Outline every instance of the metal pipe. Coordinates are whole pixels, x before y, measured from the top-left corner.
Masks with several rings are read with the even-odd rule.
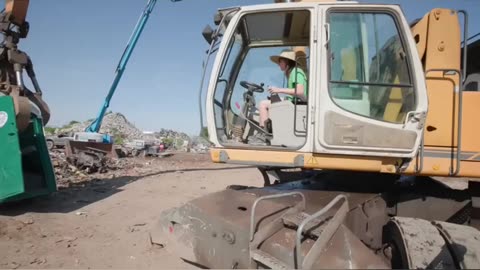
[[[34,77],[30,77],[31,80],[35,90],[38,93],[42,93],[41,89],[37,80],[35,76]]]
[[[423,133],[421,140],[419,148],[419,153],[417,154],[417,158],[415,166],[415,173],[419,173],[423,170],[424,160],[424,135]]]
[[[250,225],[250,241],[253,241],[255,232],[255,210],[257,206],[262,200],[273,199],[291,196],[295,196],[297,195],[301,197],[302,201],[300,202],[304,205],[302,205],[302,209],[304,209],[306,204],[305,196],[301,192],[295,191],[297,192],[284,193],[272,195],[263,196],[255,200],[251,210]]]
[[[295,248],[296,266],[297,269],[301,269],[303,261],[301,253],[301,241],[302,237],[301,237],[305,226],[312,221],[323,215],[333,207],[338,202],[343,199],[345,201],[347,201],[347,197],[344,195],[338,195],[323,208],[306,219],[301,223],[296,232],[296,244]]]
[[[468,33],[468,15],[466,11],[464,10],[458,10],[458,13],[462,13],[464,16],[464,31],[463,36],[464,34],[463,41],[464,46],[463,51],[462,79],[461,84],[462,86],[464,82],[465,82],[467,74],[466,70],[467,68],[467,47],[468,47],[466,43],[467,43]]]
[[[18,70],[16,71],[15,71],[17,82],[17,84],[22,88],[20,89],[24,89],[24,84],[22,70]]]

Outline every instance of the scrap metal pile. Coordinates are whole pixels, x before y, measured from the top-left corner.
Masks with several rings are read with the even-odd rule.
[[[86,181],[90,179],[99,177],[99,175],[108,176],[109,172],[120,170],[130,169],[134,167],[134,163],[131,159],[123,158],[117,158],[104,155],[92,150],[88,151],[82,151],[77,154],[68,155],[61,149],[54,149],[50,154],[56,177],[57,183],[60,187],[67,186],[71,183],[76,183]]]

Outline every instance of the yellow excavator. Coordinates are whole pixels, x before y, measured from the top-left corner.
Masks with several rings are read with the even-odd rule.
[[[477,178],[480,174],[480,144],[476,139],[476,118],[480,96],[478,89],[480,68],[474,60],[479,55],[478,42],[468,44],[468,17],[465,11],[434,9],[419,20],[409,24],[399,6],[348,2],[305,1],[282,3],[220,9],[213,18],[216,28],[206,27],[202,34],[210,45],[206,58],[202,86],[210,59],[214,57],[206,94],[206,115],[209,137],[214,146],[210,151],[213,162],[256,165],[263,175],[264,187],[256,188],[238,185],[191,201],[162,213],[157,231],[152,232],[152,240],[174,250],[186,260],[207,268],[436,268],[449,269],[480,268],[480,189]],[[2,49],[0,85],[0,180],[16,184],[0,190],[0,195],[15,199],[55,190],[54,175],[42,131],[50,116],[48,106],[43,102],[30,58],[17,48],[18,41],[28,33],[28,25],[25,21],[28,0],[9,0],[0,20],[1,29],[6,38]],[[287,78],[271,60],[285,52],[296,55],[290,64],[306,73],[302,99],[267,94],[266,85],[288,88],[292,84],[294,93],[300,90],[298,77]],[[262,122],[258,105],[269,99],[268,119]],[[22,70],[27,71],[36,91],[29,91],[23,83]],[[469,184],[459,189],[450,188],[458,178]],[[263,138],[262,143],[254,143],[254,138]]]
[[[468,44],[468,16],[466,11],[435,8],[421,19],[408,23],[399,5],[361,4],[354,2],[288,1],[280,3],[220,9],[214,18],[216,29],[206,27],[203,34],[210,47],[204,67],[214,57],[206,92],[206,117],[210,141],[215,145],[210,150],[212,162],[256,165],[264,177],[264,187],[230,186],[225,190],[204,196],[162,213],[157,230],[151,233],[153,241],[177,252],[183,259],[208,268],[314,268],[382,268],[424,268],[459,269],[480,267],[480,185],[480,142],[477,138],[477,118],[480,113],[480,94],[478,87],[479,66],[469,55],[479,55],[478,41]],[[291,60],[290,65],[303,70],[307,78],[301,87],[305,98],[292,98],[266,94],[267,85],[300,90],[300,81],[286,77],[272,60],[279,55]],[[262,100],[269,100],[267,121],[260,120]],[[455,179],[463,179],[464,187],[453,189]],[[294,51],[295,59],[285,57]],[[200,105],[204,95],[200,91]]]

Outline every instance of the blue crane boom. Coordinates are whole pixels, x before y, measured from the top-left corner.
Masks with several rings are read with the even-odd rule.
[[[89,132],[98,133],[100,129],[103,119],[108,108],[111,100],[113,96],[121,78],[125,70],[125,68],[141,34],[157,1],[158,0],[149,0],[137,23],[129,39],[125,49],[115,71],[115,76],[111,86],[107,95],[105,99],[104,103],[99,112],[97,117],[85,130],[85,132]],[[170,0],[173,2],[177,2],[182,0]]]

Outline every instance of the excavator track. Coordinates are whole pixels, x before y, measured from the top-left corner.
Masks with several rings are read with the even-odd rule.
[[[420,219],[404,217],[394,217],[387,225],[386,231],[387,241],[393,268],[424,269],[478,269],[480,265],[480,231],[468,226],[438,221],[429,221]]]
[[[444,222],[439,222],[435,221],[431,223],[435,225],[445,239],[448,245],[448,247],[458,267],[462,269],[471,269],[480,267],[480,231],[477,230],[471,227]]]

